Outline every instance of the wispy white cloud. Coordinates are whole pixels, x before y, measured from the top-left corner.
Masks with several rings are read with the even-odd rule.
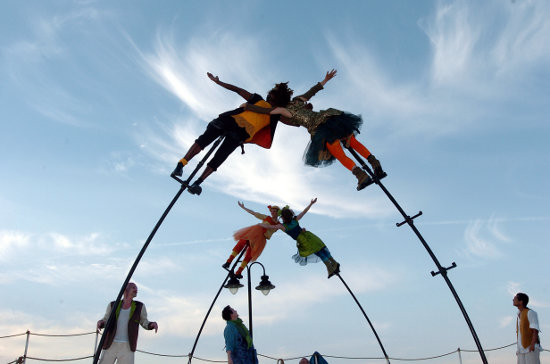
[[[433,58],[432,73],[435,84],[445,84],[451,81],[461,80],[468,72],[472,66],[474,49],[481,35],[480,24],[476,24],[474,19],[466,2],[459,1],[451,4],[440,2],[433,18],[427,27],[426,32],[433,46]]]
[[[333,100],[352,107],[368,116],[369,124],[377,128],[386,127],[392,131],[391,138],[408,139],[412,137],[433,138],[486,126],[488,122],[487,114],[494,117],[505,112],[518,112],[494,106],[505,100],[518,100],[517,89],[525,90],[524,83],[548,71],[545,66],[550,60],[550,43],[547,36],[550,26],[548,2],[542,1],[501,2],[495,1],[481,3],[461,0],[450,3],[441,1],[437,3],[434,13],[419,21],[419,26],[423,29],[432,48],[431,59],[426,67],[418,70],[418,76],[411,81],[395,79],[382,59],[376,59],[376,51],[368,48],[358,36],[350,32],[346,38],[328,33],[326,39],[340,72],[338,77],[346,77],[341,87],[330,83],[327,87],[337,88]],[[528,93],[522,92],[521,97],[529,98]]]
[[[503,328],[507,327],[512,324],[515,320],[515,317],[513,316],[506,316],[502,318],[501,319],[498,326],[500,327],[498,328]]]
[[[2,53],[4,64],[4,69],[11,79],[12,83],[17,86],[17,92],[21,92],[22,98],[32,108],[49,120],[72,126],[89,127],[90,123],[86,122],[82,116],[89,111],[89,102],[84,102],[78,95],[82,90],[75,91],[78,78],[87,79],[86,83],[90,84],[89,70],[81,69],[74,61],[75,51],[67,41],[65,35],[79,28],[81,23],[87,23],[89,28],[96,27],[109,13],[85,6],[61,14],[45,15],[40,17],[33,13],[29,13],[27,25],[30,29],[28,33],[22,33],[20,38],[2,48]],[[66,72],[71,72],[71,82],[67,84],[64,73],[53,72],[61,65],[65,65]]]
[[[530,70],[531,66],[543,67],[546,68],[550,57],[550,42],[547,37],[550,32],[550,19],[547,17],[550,12],[550,4],[546,1],[517,1],[513,2],[508,6],[503,6],[507,22],[506,20],[500,36],[496,41],[494,46],[490,50],[492,57],[497,67],[497,74],[508,74],[519,71],[521,75]],[[505,4],[496,2],[500,6]]]
[[[347,97],[346,105],[355,109],[350,112],[361,113],[371,127],[381,136],[383,130],[391,130],[382,142],[391,144],[408,142],[412,139],[435,139],[447,134],[455,133],[471,121],[471,117],[465,114],[465,101],[457,97],[452,91],[435,87],[425,80],[425,73],[430,71],[423,69],[419,70],[419,76],[410,81],[404,80],[398,80],[391,76],[391,70],[385,66],[383,60],[376,59],[374,53],[362,44],[361,40],[352,35],[346,39],[341,39],[329,33],[327,41],[340,69],[340,76],[345,78],[338,88],[331,92]],[[470,109],[468,113],[474,112]],[[343,104],[343,100],[338,100]]]
[[[507,285],[506,289],[509,295],[513,296],[512,297],[516,295],[517,292],[521,292],[520,284],[517,282],[513,282],[511,281],[507,283]]]
[[[0,259],[7,268],[0,276],[0,282],[5,283],[21,280],[37,282],[48,284],[61,284],[65,282],[74,282],[88,277],[99,268],[87,262],[90,257],[108,255],[125,244],[110,244],[100,233],[92,233],[88,235],[72,237],[55,232],[50,233],[38,234],[15,231],[0,231]],[[115,265],[104,264],[101,268],[108,272],[118,269]],[[24,265],[13,263],[25,261]]]
[[[221,80],[231,83],[239,81],[244,88],[253,92],[267,93],[272,82],[266,84],[264,80],[272,80],[268,72],[263,72],[263,79],[259,80],[251,70],[266,69],[265,63],[271,63],[262,57],[264,53],[261,48],[259,39],[224,31],[217,32],[214,28],[204,33],[211,35],[192,38],[184,44],[179,44],[171,32],[159,30],[156,40],[154,53],[148,54],[142,54],[146,72],[163,87],[179,99],[201,119],[210,120],[220,112],[234,108],[244,101],[237,95],[221,88],[209,80],[205,73],[211,72],[219,76]],[[248,49],[245,54],[241,49]]]
[[[526,293],[521,283],[512,281],[508,281],[507,284],[506,289],[511,298],[515,296],[518,292],[522,292]],[[535,307],[544,308],[550,307],[550,302],[543,301],[530,296],[527,292],[529,296],[529,306]]]
[[[550,44],[547,35],[550,30],[550,21],[547,16],[550,11],[549,2],[536,0],[510,2],[492,1],[481,3],[462,0],[451,3],[439,2],[433,17],[423,20],[421,24],[431,42],[433,51],[432,76],[434,83],[439,86],[458,87],[485,98],[502,97],[503,93],[500,89],[503,83],[518,82],[528,73],[536,73],[546,65],[550,56]]]
[[[0,261],[7,261],[14,252],[21,249],[25,249],[29,244],[30,236],[24,233],[16,231],[0,231]]]
[[[427,106],[418,93],[418,85],[395,82],[384,67],[382,60],[377,60],[371,51],[362,44],[360,40],[353,36],[344,41],[332,34],[327,34],[326,38],[331,51],[338,64],[342,64],[338,77],[345,77],[345,81],[336,92],[330,91],[336,95],[345,95],[341,99],[348,98],[355,101],[357,106],[361,106],[361,110],[367,110],[374,115],[370,123],[375,124],[381,122],[377,119],[390,111],[402,115],[408,115],[426,112]],[[333,96],[334,102],[344,102],[337,96]],[[326,87],[334,87],[332,84]]]
[[[466,244],[465,251],[466,254],[478,258],[497,259],[503,256],[503,254],[498,244],[511,242],[513,240],[503,232],[499,224],[499,220],[492,217],[489,220],[485,221],[478,219],[469,223],[465,230],[464,234],[465,244]]]

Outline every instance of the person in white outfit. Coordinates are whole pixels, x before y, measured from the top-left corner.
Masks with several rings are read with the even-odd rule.
[[[516,326],[517,338],[517,364],[540,364],[540,353],[541,349],[539,335],[540,330],[539,327],[538,316],[535,311],[527,307],[529,300],[528,294],[523,293],[517,293],[513,299],[513,305],[519,309]]]

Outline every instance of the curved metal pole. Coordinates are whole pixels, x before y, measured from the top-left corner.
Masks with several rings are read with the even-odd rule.
[[[135,260],[121,288],[113,306],[113,307],[117,307],[130,280],[137,266],[153,238],[169,212],[181,195],[182,193],[187,187],[190,181],[200,168],[204,162],[219,144],[223,138],[221,135],[216,141],[189,177],[185,182],[176,177],[173,177],[181,183],[181,187],[172,200],[154,227]],[[93,364],[97,364],[105,340],[107,335],[102,335],[93,358]],[[105,326],[104,332],[108,332],[115,323],[115,309],[112,310]]]
[[[351,295],[360,309],[371,328],[376,338],[381,349],[388,364],[390,363],[390,362],[389,358],[381,341],[372,323],[361,305],[354,294],[341,276],[340,273],[336,273],[336,274],[340,279]]]
[[[431,272],[432,276],[439,274],[443,277],[455,299],[462,313],[474,339],[483,363],[487,364],[488,362],[481,344],[473,325],[452,283],[448,277],[447,271],[457,266],[453,261],[453,265],[447,268],[442,267],[437,258],[414,224],[413,219],[421,215],[422,211],[412,217],[408,216],[386,188],[374,174],[357,153],[351,148],[347,148],[354,157],[359,161],[362,166],[362,168],[366,170],[387,196],[404,218],[404,222],[395,224],[401,226],[406,222],[414,232],[434,262],[438,270],[437,272]]]
[[[138,264],[155,234],[167,215],[186,187],[182,185],[178,192],[172,200],[155,226],[149,237],[142,248],[128,274],[123,284],[115,302],[112,308],[116,308],[121,300],[123,294]],[[116,321],[116,309],[112,309],[109,317],[105,326],[104,333],[109,331]],[[105,340],[107,335],[103,334],[97,348],[94,356],[93,363],[97,364]]]
[[[207,312],[197,335],[191,351],[188,355],[189,356],[188,363],[190,364],[192,360],[197,344],[205,324],[214,305],[228,279],[231,275],[233,270],[231,270],[227,275],[219,289],[212,302]],[[243,249],[240,254],[237,258],[235,264],[234,262],[233,268],[235,267],[246,250],[247,249]]]

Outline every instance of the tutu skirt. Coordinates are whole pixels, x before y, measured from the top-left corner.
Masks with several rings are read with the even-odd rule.
[[[249,226],[241,229],[235,232],[233,236],[236,241],[243,240],[248,240],[250,245],[251,253],[251,261],[255,261],[261,254],[266,244],[266,239],[265,235],[266,229],[261,226],[257,224],[258,225]]]
[[[362,119],[360,116],[344,112],[342,114],[330,116],[324,123],[320,124],[313,135],[304,153],[303,157],[305,164],[315,167],[323,167],[331,164],[336,159],[328,151],[326,147],[326,143],[332,143],[338,139],[345,138],[351,134],[356,135],[360,130],[362,123]]]
[[[296,240],[296,244],[299,252],[292,257],[295,261],[297,263],[301,265],[305,265],[309,263],[316,263],[320,261],[320,259],[315,253],[319,251],[325,247],[325,245],[319,237],[309,231],[302,231],[298,236]]]

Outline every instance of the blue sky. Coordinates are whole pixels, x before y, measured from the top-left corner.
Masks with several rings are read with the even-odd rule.
[[[81,1],[4,1],[0,6],[0,167],[0,336],[29,331],[54,334],[92,332],[108,301],[114,299],[145,239],[180,186],[168,175],[211,118],[242,103],[241,97],[210,82],[206,73],[264,96],[274,83],[285,81],[297,92],[304,92],[334,67],[339,72],[312,101],[316,110],[332,107],[363,115],[364,123],[359,139],[378,157],[389,176],[382,181],[409,215],[424,211],[415,223],[443,265],[459,265],[448,273],[486,350],[515,342],[513,295],[520,290],[529,294],[541,321],[543,347],[550,315],[549,277],[549,120],[550,4],[545,1],[276,1]],[[268,204],[288,204],[299,211],[315,196],[318,200],[301,224],[322,238],[341,265],[342,275],[364,306],[390,357],[416,358],[476,347],[469,330],[444,280],[429,274],[436,267],[409,227],[394,226],[403,219],[376,185],[357,193],[353,176],[339,164],[319,169],[304,166],[301,157],[309,137],[306,130],[279,125],[271,150],[247,146],[244,156],[237,151],[205,184],[201,197],[184,193],[158,232],[133,276],[151,318],[159,323],[159,333],[141,331],[139,349],[173,355],[189,353],[204,315],[225,275],[221,267],[233,247],[232,232],[256,221],[238,207],[237,200],[257,211],[265,211]],[[327,280],[323,265],[300,267],[289,258],[296,252],[293,240],[277,232],[259,259],[276,288],[266,297],[254,291],[254,338],[258,352],[274,357],[297,357],[317,351],[335,356],[378,357],[383,355],[360,311],[338,279]],[[232,295],[224,289],[194,353],[199,357],[224,360],[221,308],[231,303],[248,322],[246,292]],[[93,337],[64,342],[31,336],[29,356],[50,358],[90,356]],[[12,361],[24,352],[24,338],[0,339],[0,362]],[[515,363],[514,347],[486,353],[490,362]],[[480,363],[478,354],[462,353],[463,363]],[[137,354],[140,363],[155,363],[158,358]],[[252,267],[253,284],[260,281],[261,269]],[[455,355],[431,363],[457,363]],[[350,363],[336,358],[330,363]]]

